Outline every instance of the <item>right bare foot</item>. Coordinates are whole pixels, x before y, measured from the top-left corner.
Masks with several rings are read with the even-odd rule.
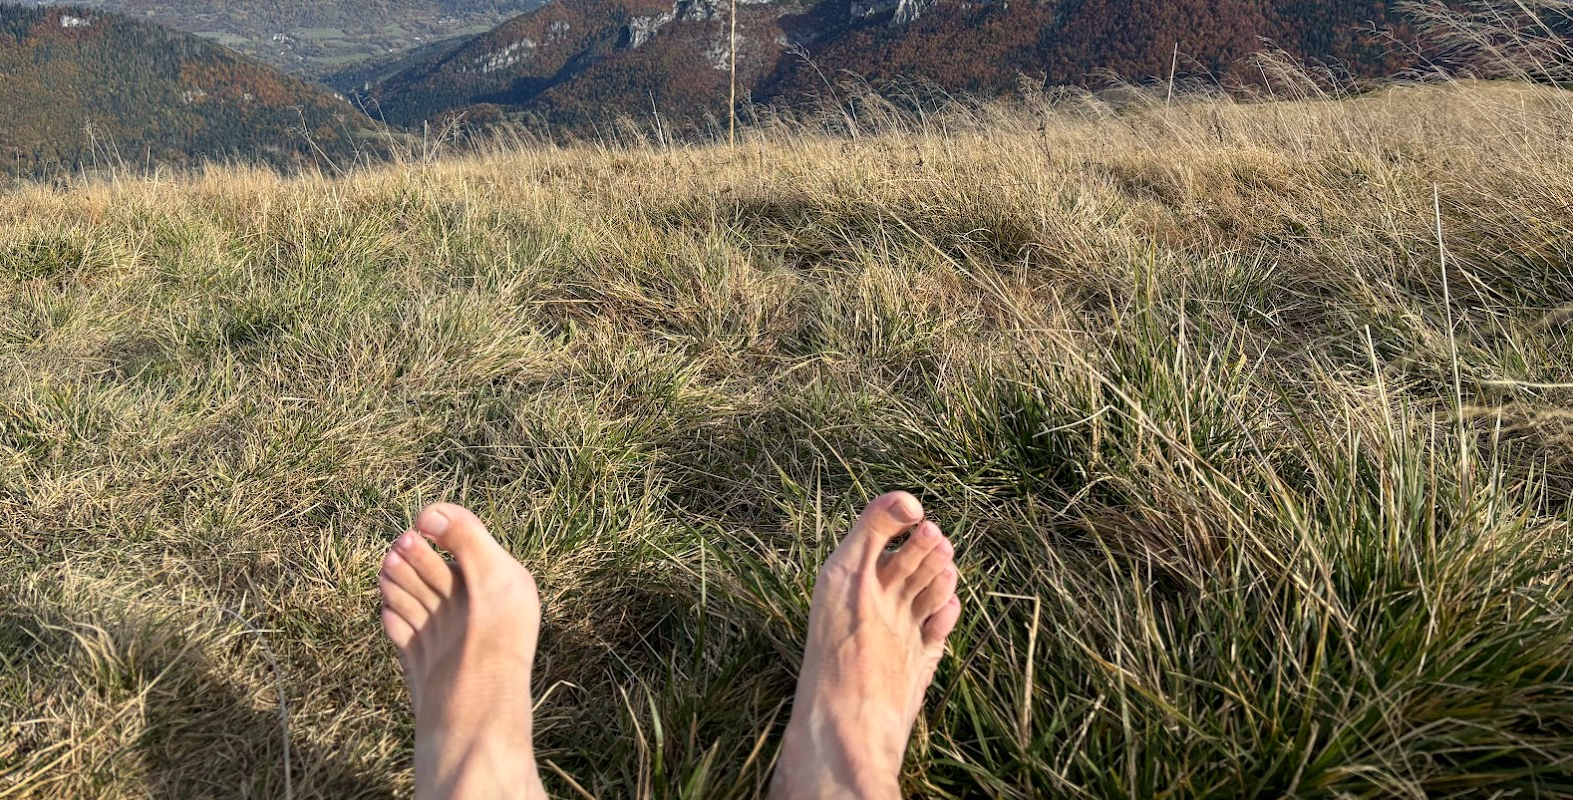
[[[772,800],[805,800],[809,798],[898,798],[900,766],[925,693],[960,613],[952,545],[932,522],[922,521],[923,509],[912,495],[899,492],[881,496],[870,504],[820,572],[813,595],[805,653],[793,709],[771,785]],[[910,528],[913,532],[899,550],[886,553],[889,542]]]
[[[540,605],[533,576],[494,540],[476,516],[462,507],[444,503],[428,507],[417,517],[417,531],[405,531],[385,557],[379,581],[383,599],[382,622],[399,655],[413,703],[416,722],[415,778],[417,800],[526,798],[544,800],[546,795],[537,773],[532,741],[531,671],[540,625]],[[447,563],[419,534],[425,535],[454,555],[456,564]]]

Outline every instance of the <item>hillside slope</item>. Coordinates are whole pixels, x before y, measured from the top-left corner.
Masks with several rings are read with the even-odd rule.
[[[1382,0],[1226,0],[1065,0],[1058,2],[1023,0],[829,0],[815,4],[793,0],[739,3],[737,61],[743,98],[795,102],[823,92],[847,76],[928,82],[942,89],[989,93],[1014,85],[1021,76],[1051,84],[1095,84],[1113,77],[1138,80],[1168,74],[1179,47],[1179,75],[1245,83],[1259,79],[1241,60],[1267,47],[1279,47],[1298,58],[1333,63],[1352,76],[1385,76],[1412,65],[1408,52],[1389,38],[1409,39],[1407,29]],[[560,0],[385,78],[368,90],[389,120],[405,125],[481,102],[535,113],[558,123],[585,124],[608,112],[648,114],[653,108],[676,117],[724,116],[732,54],[728,4],[718,0]]]
[[[1020,75],[1047,84],[1098,85],[1112,78],[1137,81],[1167,77],[1174,68],[1180,78],[1199,77],[1226,83],[1252,83],[1260,77],[1245,60],[1264,49],[1279,47],[1298,59],[1336,64],[1353,77],[1385,77],[1413,65],[1412,57],[1389,39],[1412,40],[1404,18],[1392,13],[1384,0],[1070,0],[1054,3],[1008,0],[981,3],[940,0],[907,24],[854,24],[810,47],[811,61],[788,59],[764,89],[764,97],[791,96],[823,88],[824,75],[853,74],[875,80],[925,80],[949,90],[988,91],[1011,85]]]
[[[639,19],[659,13],[667,0],[577,0],[553,3],[516,18],[490,32],[449,49],[401,71],[373,88],[373,111],[398,124],[413,125],[454,108],[480,103],[524,105],[550,88],[574,81],[586,68],[617,56],[626,28]]]
[[[73,9],[35,9],[0,4],[0,104],[6,124],[0,126],[0,168],[28,174],[109,161],[173,163],[234,156],[287,167],[320,157],[339,159],[353,157],[358,148],[376,148],[371,121],[324,88],[282,74],[194,36],[103,13]]]

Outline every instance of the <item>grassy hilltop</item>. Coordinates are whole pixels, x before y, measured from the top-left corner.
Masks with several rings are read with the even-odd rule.
[[[915,737],[904,785],[917,797],[1573,797],[1573,570],[1568,501],[1573,482],[1573,144],[1567,95],[1520,84],[1396,88],[1357,100],[1249,105],[1198,101],[1115,114],[1094,100],[978,109],[839,138],[793,129],[755,133],[737,147],[508,148],[327,178],[227,169],[175,181],[120,178],[67,189],[17,188],[0,195],[0,794],[1,798],[284,797],[286,732],[294,797],[373,798],[408,792],[411,724],[392,651],[378,632],[375,576],[383,549],[423,503],[443,497],[474,506],[541,581],[547,616],[537,673],[538,747],[556,796],[738,798],[760,794],[785,720],[813,574],[861,502],[889,488],[915,491],[957,543],[965,614]]]

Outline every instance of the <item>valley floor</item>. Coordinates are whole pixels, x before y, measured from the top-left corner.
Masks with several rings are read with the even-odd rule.
[[[537,746],[555,796],[753,798],[767,784],[804,634],[811,578],[858,505],[886,489],[914,491],[956,542],[965,613],[916,734],[903,781],[919,797],[1330,797],[1573,796],[1573,578],[1568,495],[1573,486],[1573,103],[1559,92],[1506,84],[1395,88],[1351,101],[1240,105],[1199,101],[1118,114],[1091,101],[995,108],[847,139],[772,132],[730,148],[515,149],[372,169],[336,180],[228,168],[177,181],[132,178],[0,193],[0,798],[282,797],[376,798],[408,793],[412,727],[395,661],[376,624],[378,559],[423,503],[444,498],[473,506],[539,579],[547,614],[537,669]]]

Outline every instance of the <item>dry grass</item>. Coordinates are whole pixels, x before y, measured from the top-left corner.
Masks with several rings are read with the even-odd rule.
[[[1254,105],[1196,102],[1117,113],[1091,97],[880,123],[851,140],[786,129],[754,131],[737,147],[512,149],[380,168],[333,180],[228,168],[182,180],[122,179],[0,193],[0,200],[0,549],[0,798],[283,797],[286,705],[294,797],[371,798],[407,793],[411,728],[392,654],[376,630],[375,574],[381,551],[423,503],[442,497],[473,506],[541,579],[548,616],[537,676],[542,757],[597,797],[747,797],[764,785],[790,694],[811,576],[859,503],[888,488],[916,491],[958,543],[966,614],[914,742],[905,784],[914,796],[1217,797],[1573,796],[1573,592],[1568,586],[1573,215],[1573,114],[1561,93],[1517,84],[1394,89],[1357,100]],[[1440,269],[1434,187],[1448,256]]]

